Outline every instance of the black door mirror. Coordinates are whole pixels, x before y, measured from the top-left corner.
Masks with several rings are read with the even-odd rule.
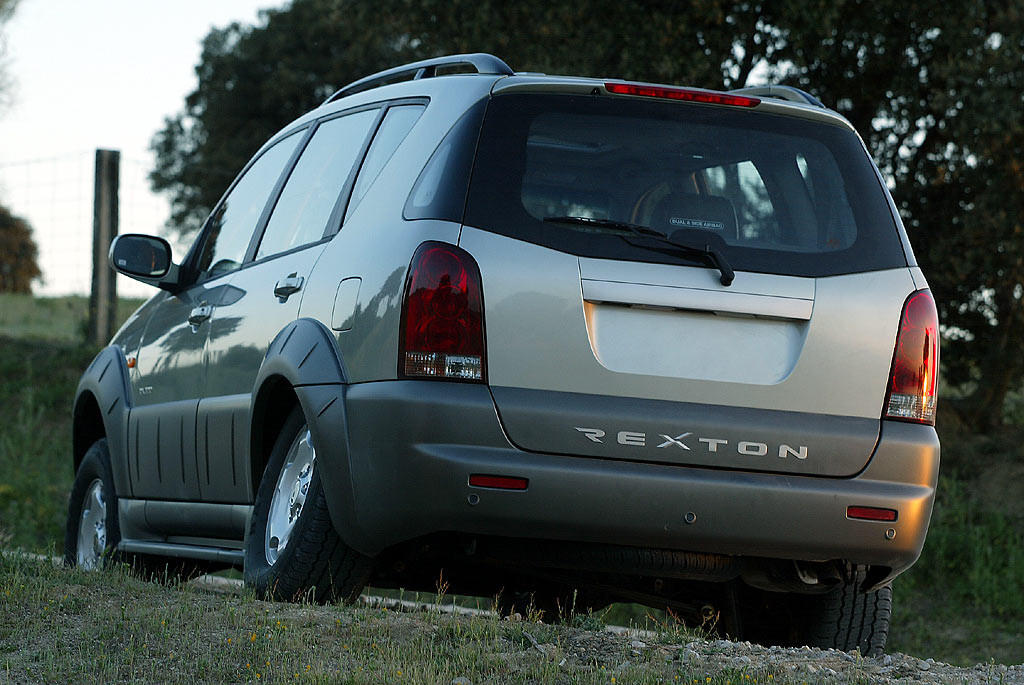
[[[111,246],[110,255],[111,265],[115,270],[128,276],[148,281],[162,278],[168,274],[172,264],[171,248],[168,242],[162,238],[136,234],[127,234],[116,237]]]

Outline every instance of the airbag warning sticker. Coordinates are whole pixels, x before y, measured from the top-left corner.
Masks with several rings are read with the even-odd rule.
[[[686,228],[692,228],[708,230],[715,230],[720,231],[725,229],[725,224],[719,221],[692,219],[676,217],[671,217],[669,221],[671,225]]]

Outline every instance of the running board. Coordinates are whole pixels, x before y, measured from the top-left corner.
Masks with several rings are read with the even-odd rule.
[[[223,563],[241,567],[244,560],[244,554],[243,550],[163,542],[132,540],[122,540],[117,547],[119,552],[186,558]]]

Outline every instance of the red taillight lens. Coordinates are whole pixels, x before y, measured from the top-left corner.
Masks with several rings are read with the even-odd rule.
[[[726,94],[712,91],[626,83],[605,83],[605,87],[610,93],[668,99],[713,104],[744,107],[754,107],[761,103],[760,99],[756,98]]]
[[[476,263],[468,253],[458,247],[444,243],[428,242],[419,246],[412,260],[404,296],[399,357],[399,376],[406,377],[483,381],[485,377],[485,354],[481,278]]]
[[[910,296],[904,306],[893,361],[885,412],[885,418],[904,420],[934,425],[937,396],[937,380],[939,365],[939,330],[936,306],[929,291],[920,291]]]

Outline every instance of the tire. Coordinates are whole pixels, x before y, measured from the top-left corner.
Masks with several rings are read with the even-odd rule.
[[[338,536],[330,517],[320,475],[316,467],[316,451],[301,408],[296,406],[288,417],[275,443],[256,496],[244,550],[244,580],[260,595],[283,601],[299,601],[307,598],[320,603],[339,601],[354,602],[366,584],[372,569],[372,560],[347,546]]]
[[[64,563],[68,566],[79,566],[87,570],[94,570],[104,567],[114,558],[117,545],[121,539],[117,509],[117,498],[112,475],[110,455],[106,439],[97,440],[86,452],[79,466],[73,483],[69,501],[64,548]]]
[[[806,646],[850,651],[856,649],[864,656],[877,656],[883,653],[889,629],[892,606],[892,586],[885,586],[873,591],[862,590],[864,576],[862,572],[857,572],[828,593],[811,595],[753,590],[748,594],[755,598],[756,606],[747,605],[743,608],[741,618],[744,638],[761,644],[791,647]]]
[[[862,590],[858,581],[852,581],[844,584],[832,592],[815,598],[804,607],[805,624],[804,641],[808,646],[838,649],[844,651],[858,649],[863,656],[878,656],[883,653],[887,638],[890,623],[892,603],[892,586],[886,586],[870,592]]]

